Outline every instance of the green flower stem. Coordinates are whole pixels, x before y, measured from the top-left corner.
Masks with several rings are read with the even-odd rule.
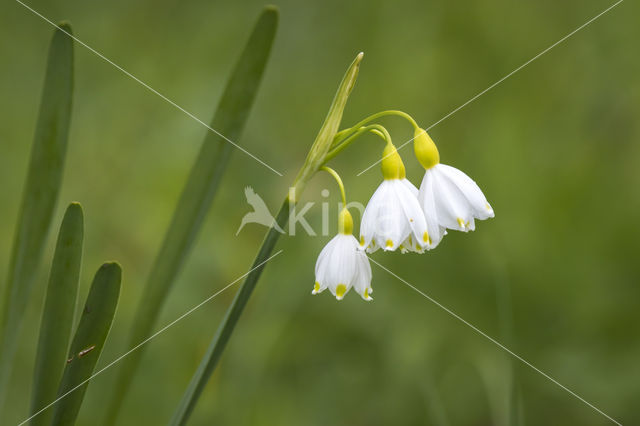
[[[410,122],[414,129],[418,129],[419,127],[416,121],[408,114],[402,111],[398,110],[386,110],[374,114],[367,117],[356,124],[350,128],[344,129],[336,134],[336,138],[334,140],[333,146],[340,145],[342,141],[340,139],[351,132],[357,131],[363,126],[370,122],[386,116],[399,116],[405,119]]]
[[[235,297],[207,350],[191,380],[184,394],[180,403],[169,424],[173,426],[186,424],[203,390],[214,371],[241,315],[259,279],[267,261],[270,257],[276,243],[281,234],[275,227],[271,227],[266,235],[261,247],[253,263],[251,270]],[[296,204],[287,198],[282,205],[275,222],[282,228],[286,226],[289,218],[291,209]]]
[[[345,190],[343,183],[338,173],[333,169],[326,166],[324,166],[319,169],[327,172],[332,175],[332,176],[336,181],[340,189],[341,193],[343,206],[347,206]]]
[[[350,136],[343,140],[338,144],[333,147],[325,157],[325,163],[332,159],[359,137],[368,132],[371,132],[379,136],[388,143],[391,143],[391,139],[390,135],[386,129],[382,126],[378,124],[373,124],[366,126],[360,127],[357,131]]]
[[[192,378],[171,420],[170,425],[184,425],[195,407],[202,392],[214,371],[255,286],[268,260],[279,237],[280,233],[273,225],[267,233],[260,249],[254,261],[252,269],[243,282],[225,316]],[[359,53],[356,57],[345,74],[337,91],[325,120],[309,152],[306,159],[291,188],[276,218],[276,223],[282,228],[286,227],[291,212],[309,180],[322,166],[330,146],[338,130],[347,100],[356,80],[363,54]]]

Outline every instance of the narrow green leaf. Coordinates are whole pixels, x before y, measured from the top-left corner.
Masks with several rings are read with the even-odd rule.
[[[36,274],[50,226],[62,179],[70,119],[73,82],[73,52],[72,39],[61,30],[71,33],[71,27],[67,24],[61,24],[59,29],[55,30],[50,46],[46,73],[38,118],[24,190],[21,208],[19,213],[3,304],[0,334],[0,412],[4,404],[23,314],[33,286]]]
[[[501,264],[499,269],[499,276],[495,279],[498,314],[498,319],[502,340],[508,347],[513,348],[517,347],[514,324],[513,323],[513,311],[511,290],[511,286],[505,266]],[[519,426],[523,423],[521,418],[522,410],[521,391],[518,376],[517,366],[514,359],[510,357],[508,361],[509,376],[508,389],[508,421],[511,426]]]
[[[96,273],[71,345],[65,369],[58,390],[58,400],[54,406],[52,425],[73,425],[80,409],[89,382],[87,381],[93,372],[102,350],[112,324],[118,301],[121,284],[121,269],[118,263],[110,262],[102,265]]]
[[[171,426],[185,425],[209,379],[213,373],[240,316],[250,297],[265,266],[265,262],[269,258],[281,233],[273,226],[267,233],[249,274],[236,294],[232,303],[228,309],[225,316],[192,378],[170,423]],[[276,218],[277,224],[284,229],[290,216],[290,205],[288,197],[283,204]]]
[[[219,326],[205,354],[192,378],[170,423],[172,426],[185,425],[208,381],[215,369],[230,337],[249,299],[281,233],[275,227],[271,227],[267,233],[248,275],[238,291],[223,320]],[[287,224],[291,212],[303,190],[307,180],[315,173],[321,164],[338,129],[348,97],[355,83],[360,63],[363,56],[361,52],[351,64],[344,76],[334,98],[324,123],[310,150],[307,158],[277,216],[276,222],[283,230]]]
[[[170,289],[193,244],[217,190],[234,147],[215,133],[208,132],[181,196],[159,252],[150,273],[133,323],[128,346],[133,347],[149,336]],[[278,15],[277,9],[268,6],[261,14],[232,74],[211,123],[212,128],[234,141],[239,139],[253,103],[268,59],[277,27]],[[107,424],[115,424],[119,410],[143,354],[143,347],[126,358],[121,364],[114,395],[107,411]]]
[[[61,225],[51,269],[41,324],[34,374],[32,397],[32,414],[38,411],[55,399],[58,387],[64,368],[72,328],[78,289],[78,282],[81,262],[83,241],[83,214],[82,207],[77,203],[73,203],[68,206]],[[31,422],[31,426],[48,425],[51,419],[50,409],[35,417]]]

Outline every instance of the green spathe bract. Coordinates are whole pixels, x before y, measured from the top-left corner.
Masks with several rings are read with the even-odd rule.
[[[71,33],[71,25],[64,23],[55,31],[50,46],[44,85],[31,155],[15,237],[9,270],[2,313],[0,338],[0,413],[4,404],[24,311],[32,289],[48,233],[61,184],[66,153],[71,110],[73,83],[73,50],[72,39],[64,32]]]
[[[346,103],[351,92],[355,84],[359,70],[360,63],[364,54],[360,52],[349,67],[343,78],[334,98],[326,118],[308,154],[304,164],[299,173],[294,183],[295,192],[292,196],[297,197],[306,183],[320,168],[327,160],[327,155],[333,143],[339,128]]]
[[[250,270],[245,280],[236,294],[232,303],[228,309],[195,373],[194,374],[170,423],[173,426],[186,424],[204,388],[214,371],[230,337],[254,289],[279,237],[280,233],[275,227],[271,227],[268,231]],[[355,83],[363,54],[359,53],[351,64],[344,76],[332,103],[328,114],[308,155],[306,160],[293,185],[294,190],[290,191],[282,205],[276,218],[276,222],[281,228],[285,228],[289,218],[291,210],[295,205],[306,183],[321,167],[338,130],[347,100]]]
[[[218,188],[232,151],[236,148],[217,134],[208,132],[176,208],[173,217],[151,271],[131,328],[129,347],[136,346],[150,335],[168,293],[195,239]],[[256,95],[271,49],[278,23],[278,10],[270,5],[261,14],[228,82],[210,126],[234,142],[240,138]],[[125,359],[121,364],[113,398],[108,406],[106,424],[114,424],[123,401],[145,348],[141,348]]]
[[[77,203],[71,203],[67,209],[60,228],[52,265],[41,322],[37,353],[34,371],[31,410],[32,415],[55,399],[67,356],[78,290],[78,282],[82,256],[83,236],[83,216],[82,207]],[[50,425],[52,410],[47,410],[31,420],[31,426]]]
[[[112,324],[118,301],[121,284],[121,269],[118,263],[113,262],[103,263],[96,273],[69,351],[66,367],[58,391],[58,398],[63,397],[53,405],[53,418],[51,426],[74,425],[87,388],[90,383],[85,381],[91,376],[98,360]]]

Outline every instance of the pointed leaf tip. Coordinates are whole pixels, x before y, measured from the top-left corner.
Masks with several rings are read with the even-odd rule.
[[[122,274],[122,269],[120,264],[116,261],[107,261],[109,262],[104,262],[100,267],[98,272],[103,273],[109,273],[114,274],[118,277],[118,281],[119,280]]]
[[[265,20],[273,22],[269,25],[277,26],[279,19],[279,10],[276,6],[272,5],[266,5],[263,9],[260,15],[259,20]]]
[[[93,371],[101,353],[110,330],[116,310],[121,286],[120,266],[115,262],[106,262],[98,270],[95,275],[85,303],[83,312],[73,338],[62,377],[59,385],[57,394],[60,399],[53,408],[52,420],[51,425],[57,426],[64,425],[74,425]]]
[[[82,215],[83,214],[83,210],[82,205],[78,202],[72,202],[68,205],[67,210],[69,212],[78,212]]]
[[[65,362],[68,358],[67,351],[72,329],[78,289],[78,280],[82,256],[83,234],[83,218],[82,209],[78,203],[71,203],[66,209],[59,232],[54,256],[51,267],[45,302],[41,319],[37,353],[35,364],[31,405],[31,414],[39,414],[31,420],[31,426],[50,426],[52,411],[48,410],[40,413],[41,409],[55,399],[59,382],[62,375]]]
[[[9,390],[8,383],[17,346],[24,311],[30,298],[33,287],[36,282],[36,272],[41,260],[61,185],[67,146],[70,120],[73,86],[73,42],[64,32],[72,30],[68,24],[64,23],[54,31],[50,44],[38,116],[22,198],[15,234],[7,280],[3,290],[5,295],[0,312],[0,413],[6,396]]]
[[[71,35],[73,34],[72,27],[69,21],[60,21],[57,25],[58,29],[62,31],[64,33],[68,33],[66,34]]]

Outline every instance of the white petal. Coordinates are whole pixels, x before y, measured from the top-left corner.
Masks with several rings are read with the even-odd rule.
[[[426,247],[419,244],[412,232],[402,243],[400,247],[402,253],[404,254],[409,252],[424,253]]]
[[[403,184],[398,180],[385,180],[380,185],[372,197],[364,212],[361,227],[361,242],[364,241],[364,247],[369,247],[374,241],[376,245],[386,250],[394,251],[410,231],[409,224],[405,217],[403,209],[397,194],[397,185],[403,188]],[[376,250],[374,245],[371,250]]]
[[[366,255],[362,251],[358,251],[356,258],[357,272],[353,282],[353,286],[357,293],[360,294],[363,299],[368,301],[373,300],[370,295],[372,293],[371,282],[372,273],[369,261]]]
[[[447,228],[466,232],[472,230],[473,210],[470,204],[460,188],[453,183],[443,171],[442,164],[438,164],[432,168],[433,192],[439,225],[443,226]]]
[[[335,246],[330,256],[330,264],[327,269],[326,278],[328,287],[332,294],[339,300],[340,300],[347,294],[351,287],[356,271],[357,240],[351,235],[339,234],[335,237],[336,241]]]
[[[388,191],[388,186],[383,182],[376,190],[369,201],[362,216],[360,231],[360,245],[361,249],[369,248],[374,240],[374,237],[376,226],[377,213],[387,196]]]
[[[366,248],[366,252],[368,253],[372,253],[378,250],[379,248],[379,247],[375,241],[376,240],[372,240],[370,244]],[[360,249],[362,246],[362,244],[360,244],[359,247]]]
[[[322,292],[328,287],[327,278],[327,272],[330,265],[330,259],[336,244],[338,235],[329,241],[322,249],[318,257],[315,268],[315,285],[312,294],[316,294]]]
[[[429,239],[429,244],[427,245],[427,249],[432,249],[436,247],[446,233],[445,228],[440,225],[438,214],[435,203],[434,190],[434,173],[433,168],[426,171],[422,182],[420,188],[418,196],[418,200],[423,210],[425,217]]]
[[[409,189],[413,195],[417,197],[419,191],[413,183],[411,183],[408,179],[404,178],[405,179],[401,179],[401,181],[405,187]]]
[[[418,189],[411,183],[408,180],[404,179],[401,181],[402,185],[396,185],[399,200],[410,228],[410,235],[402,239],[408,243],[410,248],[414,251],[421,252],[423,248],[428,245],[429,235],[425,216],[417,197],[419,193]],[[413,234],[413,238],[409,237]]]
[[[460,189],[469,203],[473,210],[473,217],[483,220],[494,217],[494,212],[480,188],[470,177],[460,170],[450,166],[442,164],[439,168],[445,176]]]

